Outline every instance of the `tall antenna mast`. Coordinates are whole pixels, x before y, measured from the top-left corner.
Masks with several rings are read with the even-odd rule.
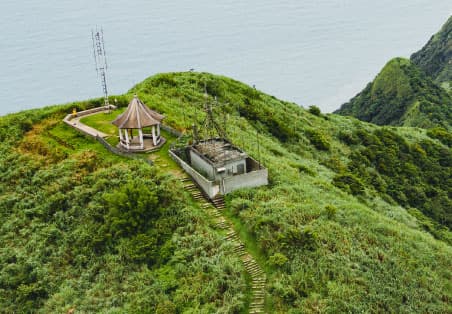
[[[105,48],[103,34],[103,29],[98,30],[96,26],[96,30],[92,30],[93,54],[97,73],[100,78],[103,92],[104,96],[104,105],[109,106],[107,85],[106,78],[106,72],[108,68]]]

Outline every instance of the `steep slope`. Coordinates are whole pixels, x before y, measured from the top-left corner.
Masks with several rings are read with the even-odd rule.
[[[432,36],[425,46],[419,51],[411,55],[411,61],[417,65],[438,83],[444,87],[449,88],[451,87],[452,77],[452,15],[437,34]]]
[[[381,125],[408,126],[427,128],[438,126],[450,129],[452,118],[452,97],[443,89],[438,86],[415,65],[405,58],[395,58],[388,62],[372,82],[368,84],[364,90],[358,94],[347,103],[343,104],[336,114],[353,116],[361,120]]]
[[[123,105],[136,93],[146,104],[166,115],[166,124],[188,132],[194,118],[203,120],[203,86],[222,103],[230,139],[266,165],[269,169],[270,185],[256,189],[244,189],[227,196],[225,211],[237,227],[244,242],[263,257],[267,277],[266,308],[269,313],[370,312],[395,312],[399,313],[450,312],[452,255],[450,227],[452,160],[450,148],[428,137],[424,130],[405,128],[383,128],[347,117],[309,113],[295,104],[279,100],[231,79],[204,73],[168,73],[153,76],[131,89],[127,95],[118,98]],[[168,165],[150,167],[112,156],[100,146],[60,122],[61,117],[74,106],[80,109],[93,103],[85,102],[52,109],[30,111],[1,119],[0,169],[4,174],[0,180],[0,217],[4,223],[0,230],[0,298],[0,307],[8,312],[62,312],[73,306],[83,312],[236,313],[246,309],[246,280],[243,269],[233,251],[208,224],[208,217],[183,193],[179,193],[178,182],[171,176]],[[128,205],[132,200],[137,204],[145,202],[155,215]],[[411,203],[412,197],[423,194],[417,203]]]

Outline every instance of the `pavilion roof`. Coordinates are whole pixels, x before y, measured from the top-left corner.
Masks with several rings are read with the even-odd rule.
[[[112,123],[121,129],[140,129],[146,127],[155,125],[160,124],[164,117],[164,116],[157,112],[149,108],[135,95],[125,112],[118,116]]]

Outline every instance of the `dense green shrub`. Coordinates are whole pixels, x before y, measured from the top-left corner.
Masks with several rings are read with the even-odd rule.
[[[433,128],[428,130],[427,133],[428,136],[434,139],[436,139],[440,140],[443,144],[448,146],[451,147],[452,145],[452,134],[445,129],[440,127],[436,127],[438,128]]]
[[[313,129],[311,129],[306,131],[306,134],[309,139],[311,143],[316,149],[324,151],[328,151],[330,148],[330,144],[328,140],[324,134],[321,131]]]
[[[359,195],[364,194],[365,190],[364,191],[364,186],[360,180],[357,177],[350,173],[342,173],[335,176],[332,183],[336,186],[354,195]]]
[[[280,267],[284,265],[288,260],[288,259],[284,254],[280,253],[276,253],[271,256],[270,256],[268,261],[269,265],[273,266],[277,266]]]
[[[340,131],[338,137],[341,141],[348,145],[355,145],[359,143],[359,141],[356,137],[354,133],[350,131]]]
[[[452,161],[452,152],[444,147],[433,142],[424,140],[413,144],[408,144],[402,137],[387,129],[379,129],[372,133],[360,129],[356,134],[364,147],[351,155],[351,161],[348,166],[350,170],[379,192],[385,193],[403,206],[417,207],[426,215],[438,222],[450,228],[452,227],[452,219],[451,214],[452,202],[450,198],[451,193]],[[347,182],[341,182],[335,178],[334,185],[344,186]],[[441,176],[445,180],[438,180]]]
[[[309,107],[308,111],[312,114],[316,116],[321,116],[321,111],[319,107],[313,105]]]
[[[333,205],[327,205],[326,207],[325,205],[325,210],[326,214],[329,219],[333,219],[336,215],[337,211],[337,208]]]

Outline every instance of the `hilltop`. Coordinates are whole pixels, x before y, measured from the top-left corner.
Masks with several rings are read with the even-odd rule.
[[[124,95],[114,96],[122,109],[136,93],[148,106],[166,115],[165,124],[188,133],[194,117],[202,117],[203,88],[227,105],[222,108],[227,120],[227,133],[232,142],[262,161],[269,171],[270,185],[254,189],[243,189],[227,195],[225,213],[233,223],[241,238],[267,275],[266,308],[270,313],[369,312],[451,312],[451,238],[452,153],[450,148],[421,129],[384,127],[333,114],[326,115],[313,108],[306,110],[295,104],[280,100],[232,79],[205,73],[160,73],[143,81]],[[64,312],[75,307],[76,312],[141,313],[247,313],[250,293],[249,279],[242,264],[220,230],[215,228],[208,214],[190,196],[176,177],[180,171],[165,153],[169,146],[157,153],[141,156],[153,159],[154,165],[113,155],[97,142],[78,133],[60,120],[75,107],[81,110],[101,105],[102,100],[91,100],[8,115],[0,118],[0,217],[3,223],[0,228],[0,306],[4,312]],[[95,121],[107,134],[110,124],[106,114],[104,121]]]
[[[411,56],[411,60],[400,58],[394,58],[387,63],[373,81],[368,84],[365,88],[348,102],[344,104],[335,113],[343,115],[353,116],[361,120],[381,125],[408,126],[414,127],[429,128],[437,127],[441,128],[440,133],[450,129],[452,118],[452,95],[449,90],[449,83],[452,79],[452,18],[451,16],[438,33],[434,35],[422,49]]]
[[[435,84],[433,80],[408,59],[396,58],[389,61],[373,81],[347,103],[343,104],[336,114],[353,116],[361,120],[381,125],[410,126],[426,128],[437,127],[450,128],[450,121],[452,121],[452,97],[443,89]]]
[[[422,69],[426,73],[438,83],[447,89],[451,89],[452,75],[452,15],[437,34],[432,36],[425,46],[419,51],[411,55],[411,61]]]

